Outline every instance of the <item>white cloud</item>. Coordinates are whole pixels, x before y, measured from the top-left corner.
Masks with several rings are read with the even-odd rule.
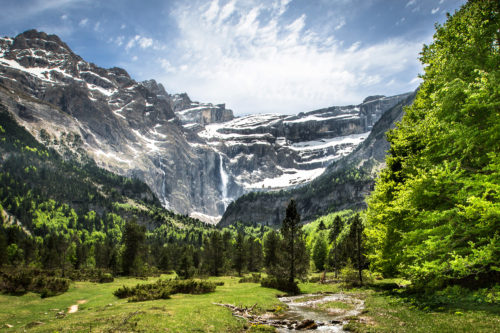
[[[433,15],[437,13],[440,9],[440,7],[436,7],[438,8],[434,8],[431,10],[431,14]]]
[[[94,26],[94,31],[96,32],[100,31],[100,27],[101,23],[100,22],[96,22]]]
[[[406,5],[406,7],[412,6],[416,4],[417,0],[410,0]]]
[[[68,15],[67,14],[63,14],[61,17],[62,20],[67,20],[68,19]]]
[[[261,112],[294,113],[332,105],[358,103],[366,96],[373,93],[387,93],[381,86],[406,70],[418,67],[417,57],[422,45],[420,41],[407,42],[401,39],[392,39],[373,45],[357,43],[345,46],[331,35],[307,27],[307,17],[303,15],[295,18],[283,15],[287,10],[289,1],[269,1],[251,5],[244,1],[231,1],[225,4],[220,1],[214,0],[204,6],[193,4],[179,6],[171,15],[177,22],[179,34],[175,47],[169,49],[174,51],[157,58],[158,68],[164,69],[164,73],[155,74],[165,85],[169,91],[186,91],[196,100],[227,103],[237,114]],[[138,36],[127,43],[128,49],[136,45]],[[414,89],[405,87],[399,87],[399,92]]]
[[[87,26],[89,19],[87,18],[82,19],[79,23],[79,26],[83,27]]]
[[[114,43],[118,46],[122,46],[124,42],[125,38],[124,36],[119,36],[115,38],[110,38],[109,43]]]
[[[334,29],[335,31],[339,30],[343,27],[345,26],[346,22],[345,18],[343,17],[341,17],[338,24],[336,25]]]
[[[141,49],[145,49],[152,48],[156,50],[160,50],[166,48],[158,42],[150,38],[139,35],[136,35],[129,40],[125,48],[127,50],[129,50],[135,47],[140,47]]]

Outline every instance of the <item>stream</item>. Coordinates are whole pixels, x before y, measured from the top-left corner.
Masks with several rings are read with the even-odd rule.
[[[249,308],[242,308],[228,304],[214,304],[226,307],[232,310],[234,316],[248,320],[252,324],[260,324],[272,326],[276,328],[278,332],[313,331],[330,332],[347,332],[342,328],[354,316],[358,316],[364,308],[364,301],[349,295],[342,293],[337,293],[333,294],[307,294],[295,296],[288,296],[277,298],[287,306],[287,310],[276,312],[267,312],[261,315],[257,315],[253,314],[253,307]]]
[[[278,327],[278,332],[291,332],[299,330],[313,330],[325,332],[345,332],[342,326],[348,322],[347,317],[358,316],[364,308],[364,302],[361,300],[342,293],[334,294],[312,294],[287,297],[282,297],[278,299],[287,305],[288,309],[282,314],[276,317],[277,319],[289,321],[286,326]],[[336,307],[326,308],[321,308],[321,305],[330,302],[339,302],[346,305],[346,309],[341,309]]]

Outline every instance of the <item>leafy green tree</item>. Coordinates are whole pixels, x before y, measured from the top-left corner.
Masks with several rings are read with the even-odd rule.
[[[316,269],[320,271],[324,270],[327,256],[327,245],[323,237],[319,236],[316,240],[313,247],[312,254],[312,258],[315,265]]]
[[[262,246],[259,239],[252,236],[247,237],[246,247],[248,255],[247,256],[247,266],[248,270],[252,272],[256,272],[260,270],[262,266],[263,255],[262,252]]]
[[[371,266],[388,276],[401,274],[410,279],[416,288],[439,288],[452,283],[479,285],[492,284],[492,273],[500,267],[500,93],[500,6],[497,0],[469,1],[442,25],[437,25],[433,43],[424,46],[420,59],[424,66],[423,82],[412,106],[408,108],[401,122],[388,135],[391,146],[386,162],[387,167],[382,171],[368,203],[367,220]]]
[[[279,252],[281,240],[280,235],[277,231],[273,230],[269,230],[263,237],[264,265],[268,272],[268,273],[274,270],[279,263],[278,252]]]
[[[337,215],[335,217],[328,236],[329,237],[329,241],[333,244],[332,249],[332,264],[336,279],[338,277],[338,273],[340,266],[341,257],[340,253],[341,247],[339,236],[341,232],[343,227],[343,223],[341,218]]]

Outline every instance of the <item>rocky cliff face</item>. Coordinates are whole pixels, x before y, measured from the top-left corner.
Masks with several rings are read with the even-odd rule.
[[[161,85],[152,80],[141,82],[133,81],[125,70],[117,68],[103,69],[85,61],[71,51],[58,37],[33,30],[19,35],[15,38],[0,38],[0,98],[17,120],[37,138],[71,158],[88,154],[102,167],[117,173],[144,179],[166,206],[184,214],[195,212],[216,216],[223,213],[219,155],[208,147],[190,145],[186,139],[192,134],[183,128],[172,108],[176,99],[168,94]]]
[[[254,115],[219,121],[218,118],[210,122],[200,122],[193,114],[196,110],[200,113],[214,110],[198,106],[175,112],[186,127],[194,131],[211,147],[221,155],[225,166],[234,178],[234,182],[245,191],[286,189],[306,183],[322,174],[328,165],[351,152],[367,138],[373,126],[385,112],[408,97],[409,93],[391,97],[377,96],[367,99],[361,105],[328,108],[290,116],[275,114]],[[189,118],[184,115],[190,114]]]
[[[294,189],[269,192],[251,193],[241,197],[229,206],[219,224],[222,228],[238,221],[249,223],[259,223],[273,226],[279,226],[284,218],[287,204],[291,198],[295,198],[303,222],[307,222],[330,211],[361,208],[365,205],[365,199],[372,189],[376,175],[384,165],[385,157],[389,147],[385,134],[403,116],[403,107],[412,104],[416,93],[412,93],[407,95],[386,111],[382,113],[381,117],[371,125],[368,121],[367,126],[373,126],[371,131],[367,137],[352,153],[341,158],[330,164],[322,175],[305,185]],[[370,107],[377,108],[368,101]]]
[[[56,36],[32,30],[11,38],[0,38],[0,98],[17,120],[42,142],[56,149],[64,156],[77,159],[92,158],[99,165],[118,174],[140,178],[148,184],[166,207],[183,214],[189,214],[206,220],[217,221],[231,201],[250,191],[266,191],[292,188],[309,182],[322,174],[331,163],[348,154],[367,138],[373,126],[386,111],[407,98],[408,94],[393,97],[373,96],[356,106],[332,107],[291,116],[279,115],[254,115],[236,118],[223,104],[193,102],[187,94],[168,94],[161,84],[152,80],[138,82],[132,79],[125,70],[118,68],[104,69],[83,60]]]

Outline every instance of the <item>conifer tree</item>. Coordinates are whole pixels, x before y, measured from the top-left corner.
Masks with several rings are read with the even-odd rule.
[[[284,270],[284,275],[289,288],[296,286],[295,281],[295,277],[303,277],[307,272],[309,264],[309,256],[306,248],[302,230],[300,224],[300,218],[295,201],[292,198],[286,210],[286,215],[282,225],[281,232],[283,238],[280,264]]]
[[[245,264],[246,255],[244,238],[243,234],[239,232],[237,235],[234,246],[233,265],[234,269],[238,272],[238,276],[240,276]]]

